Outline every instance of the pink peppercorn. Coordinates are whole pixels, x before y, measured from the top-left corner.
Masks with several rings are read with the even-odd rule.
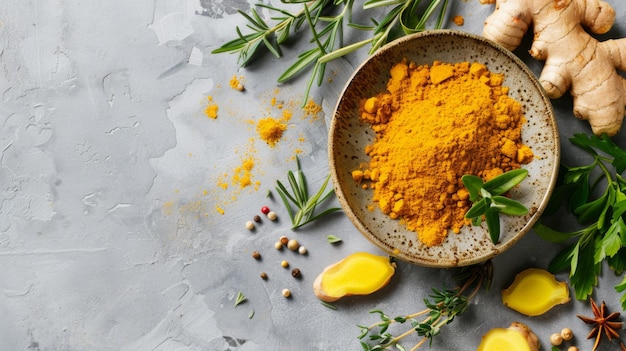
[[[261,211],[262,213],[267,215],[270,211],[269,207],[267,206],[263,206],[261,209]]]

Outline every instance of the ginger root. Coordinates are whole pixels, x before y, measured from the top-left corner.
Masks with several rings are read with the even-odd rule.
[[[357,252],[348,256],[342,260],[327,267],[317,277],[313,285],[314,293],[321,301],[332,302],[346,296],[357,295],[365,295],[370,294],[386,286],[395,272],[395,264],[390,261],[389,257],[376,255],[365,252]]]
[[[486,333],[483,337],[481,343],[477,349],[477,351],[500,351],[504,350],[511,351],[537,351],[540,349],[540,345],[537,335],[527,326],[518,322],[514,322],[507,328],[495,328]]]
[[[626,70],[626,38],[600,42],[587,33],[585,28],[596,34],[603,34],[610,30],[615,20],[615,11],[608,2],[596,0],[479,0],[484,4],[496,4],[496,9],[484,22],[483,37],[499,43],[510,50],[517,48],[531,24],[534,28],[533,43],[529,52],[533,58],[546,61],[539,80],[550,98],[555,99],[560,97],[569,89],[573,99],[573,112],[576,117],[588,121],[594,134],[600,135],[605,133],[610,136],[617,134],[621,128],[625,112],[626,98],[626,80],[620,76],[616,70]]]

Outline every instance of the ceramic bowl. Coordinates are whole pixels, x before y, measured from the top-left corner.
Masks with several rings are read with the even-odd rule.
[[[371,56],[356,69],[340,96],[330,125],[329,142],[329,155],[331,174],[337,197],[346,214],[360,232],[373,243],[389,254],[401,260],[428,267],[451,267],[471,265],[485,261],[507,250],[522,238],[531,228],[543,211],[555,185],[560,158],[559,135],[551,103],[536,78],[523,62],[508,50],[484,38],[475,35],[453,30],[436,30],[423,32],[401,38],[387,45]],[[522,141],[532,149],[535,155],[534,160],[523,167],[529,170],[529,175],[511,195],[531,210],[527,216],[501,216],[501,235],[498,245],[492,244],[486,226],[464,226],[459,234],[450,233],[441,245],[428,247],[419,241],[416,233],[405,228],[400,220],[395,220],[380,211],[377,206],[371,210],[373,190],[364,188],[352,179],[351,172],[370,161],[363,149],[374,141],[375,134],[368,123],[361,122],[359,118],[359,105],[363,99],[385,91],[391,67],[404,59],[417,63],[431,65],[435,61],[454,63],[466,61],[483,63],[492,72],[505,74],[504,86],[510,87],[509,95],[521,103],[527,120],[522,129]]]

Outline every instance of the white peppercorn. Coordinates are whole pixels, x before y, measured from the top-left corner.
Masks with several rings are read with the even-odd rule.
[[[271,211],[267,214],[268,218],[269,219],[273,221],[277,219],[277,216],[275,212]]]
[[[251,221],[247,221],[245,225],[246,229],[251,230],[253,230],[255,227],[254,223]]]
[[[300,245],[296,239],[290,239],[287,244],[287,248],[292,251],[294,251],[298,249]]]

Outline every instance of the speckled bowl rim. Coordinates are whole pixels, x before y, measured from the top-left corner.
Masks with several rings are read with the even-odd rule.
[[[530,231],[543,212],[552,193],[557,179],[560,159],[560,145],[558,128],[552,105],[543,88],[531,70],[514,54],[500,45],[480,36],[456,30],[431,30],[402,37],[388,44],[369,57],[357,67],[343,89],[336,104],[330,125],[328,143],[328,148],[331,178],[339,203],[350,220],[362,235],[388,254],[400,260],[427,267],[446,268],[471,265],[483,262],[509,249]],[[375,60],[382,59],[387,53],[403,45],[410,45],[425,38],[458,38],[475,42],[479,46],[485,46],[509,59],[511,67],[527,78],[534,93],[539,95],[541,100],[537,102],[545,113],[544,117],[547,121],[549,131],[544,131],[551,143],[548,147],[553,163],[543,168],[550,173],[548,177],[543,179],[546,189],[529,215],[517,218],[519,229],[514,234],[504,232],[500,242],[479,254],[460,257],[460,253],[454,247],[441,249],[431,256],[431,248],[423,248],[413,252],[405,247],[401,248],[390,238],[370,230],[363,219],[355,212],[350,204],[349,196],[340,180],[338,162],[342,162],[337,152],[339,112],[345,102],[346,92],[358,76]],[[488,233],[484,227],[465,226],[460,235],[482,235],[488,238]],[[397,224],[393,232],[405,230],[403,235],[418,235],[414,232],[409,231],[396,219]],[[376,206],[374,217],[384,216]],[[358,119],[358,111],[354,123],[363,124]],[[389,68],[397,62],[388,62]],[[415,238],[418,248],[420,245],[419,240]],[[419,250],[424,250],[428,254],[423,254]],[[394,221],[387,216],[387,221]],[[450,233],[448,237],[458,234]],[[434,56],[430,60],[438,60]],[[342,179],[347,179],[345,173]],[[507,227],[505,222],[503,230]],[[406,58],[411,61],[411,57]],[[505,77],[505,87],[507,82]]]

